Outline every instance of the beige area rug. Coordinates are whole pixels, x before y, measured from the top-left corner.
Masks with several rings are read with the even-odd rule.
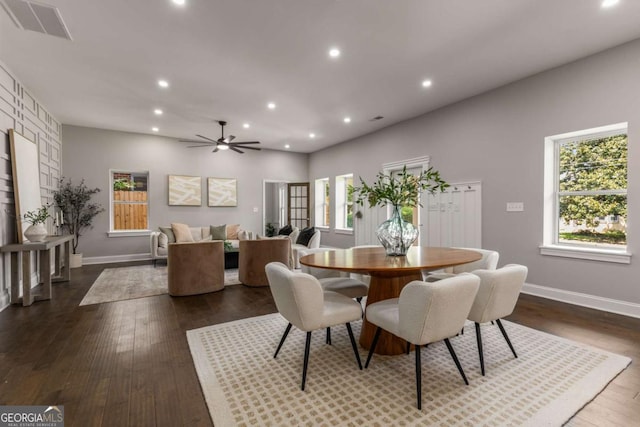
[[[79,306],[140,298],[168,293],[167,266],[154,267],[150,265],[117,268],[108,268],[103,271],[93,284],[81,302]],[[227,269],[225,273],[225,286],[240,284],[237,269]]]
[[[413,426],[417,425],[458,426],[560,426],[597,395],[614,377],[628,366],[630,359],[505,321],[505,326],[519,355],[515,360],[496,326],[483,326],[483,339],[487,377],[480,375],[474,326],[468,323],[464,334],[451,340],[470,382],[469,386],[464,385],[444,343],[431,344],[422,354],[423,394],[423,410],[416,409],[414,355],[374,356],[368,369],[359,372],[344,326],[332,328],[332,345],[325,345],[324,330],[313,333],[306,389],[303,393],[300,387],[305,334],[293,327],[277,359],[273,359],[273,354],[287,323],[278,313],[187,331],[187,337],[201,386],[215,426],[293,426],[302,425],[325,426]],[[359,334],[361,322],[353,324],[355,334]],[[360,349],[363,365],[367,351]]]

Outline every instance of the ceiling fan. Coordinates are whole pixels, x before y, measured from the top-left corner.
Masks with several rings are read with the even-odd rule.
[[[259,144],[261,143],[258,141],[232,142],[235,136],[231,135],[227,137],[224,136],[224,127],[227,123],[226,121],[218,120],[217,123],[219,123],[221,127],[221,136],[219,139],[215,140],[202,135],[197,134],[196,136],[205,140],[205,141],[200,140],[182,139],[178,141],[183,142],[196,143],[201,145],[194,145],[186,147],[191,148],[213,147],[212,153],[221,150],[232,150],[241,154],[244,154],[243,149],[260,150],[262,148],[249,146],[253,144]]]

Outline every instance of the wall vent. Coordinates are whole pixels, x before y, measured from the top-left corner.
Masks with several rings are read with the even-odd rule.
[[[17,0],[0,0],[0,3],[18,28],[50,35],[71,40],[70,34],[62,19],[60,12],[56,7],[31,1]]]

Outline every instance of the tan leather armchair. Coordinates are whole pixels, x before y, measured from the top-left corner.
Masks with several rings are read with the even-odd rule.
[[[187,296],[224,290],[224,246],[222,241],[204,241],[191,243],[172,243],[168,245],[168,286],[169,294],[173,296]]]
[[[290,267],[290,261],[291,241],[287,238],[269,238],[271,239],[251,240],[241,240],[239,243],[239,258],[238,273],[239,281],[248,286],[270,286],[265,271],[265,266],[271,262],[280,262]]]

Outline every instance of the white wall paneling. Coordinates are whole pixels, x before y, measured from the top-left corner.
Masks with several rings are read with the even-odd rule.
[[[432,246],[457,247],[469,247],[482,248],[481,230],[482,226],[482,195],[480,182],[466,182],[464,183],[454,183],[444,192],[434,194],[429,196],[426,206],[428,213],[428,222],[427,245]]]

